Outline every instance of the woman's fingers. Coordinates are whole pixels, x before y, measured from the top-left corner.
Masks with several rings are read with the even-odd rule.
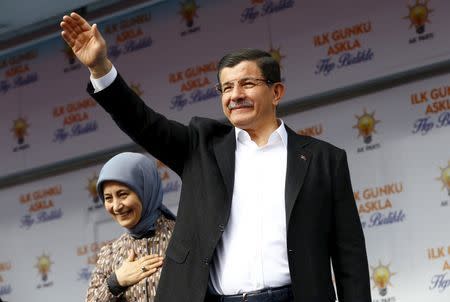
[[[149,255],[140,259],[141,266],[145,268],[148,271],[152,270],[153,272],[157,270],[158,268],[162,266],[163,262],[163,257],[156,255]]]

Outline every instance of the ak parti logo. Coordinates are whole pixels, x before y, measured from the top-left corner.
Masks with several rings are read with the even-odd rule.
[[[87,184],[85,188],[87,190],[93,204],[88,209],[88,210],[92,210],[103,207],[103,203],[99,203],[99,198],[97,190],[98,173],[94,173],[92,177],[88,177]]]
[[[368,113],[365,107],[361,116],[356,114],[354,115],[357,120],[356,124],[351,128],[357,129],[358,133],[358,138],[362,136],[365,145],[357,148],[357,152],[359,153],[367,151],[372,151],[380,148],[381,144],[378,142],[373,142],[373,135],[378,132],[376,130],[376,125],[381,121],[375,118],[375,111]]]
[[[375,111],[371,112],[373,113],[368,113],[364,107],[364,109],[363,114],[359,116],[360,115],[355,115],[355,116],[357,120],[357,124],[352,127],[358,130],[358,137],[362,136],[364,141],[366,144],[370,144],[372,141],[372,137],[373,133],[377,133],[376,132],[375,126],[381,121],[375,119]]]
[[[30,126],[30,125],[25,117],[18,117],[17,119],[13,121],[13,125],[10,131],[14,134],[13,135],[17,141],[17,145],[13,148],[13,152],[24,150],[28,148],[29,148],[29,144],[25,143],[25,137],[28,136],[28,130]]]
[[[65,43],[62,51],[68,63],[69,64],[65,66],[63,70],[66,73],[71,71],[76,70],[81,68],[81,65],[78,61],[77,63],[77,58],[73,51],[71,47],[70,47]]]
[[[281,68],[281,62],[286,56],[282,54],[281,49],[281,47],[275,48],[272,45],[268,51],[272,57],[277,61]]]
[[[53,285],[53,281],[48,281],[49,279],[49,274],[51,271],[51,267],[54,263],[52,262],[50,257],[48,254],[44,253],[38,257],[37,262],[35,266],[37,268],[39,275],[40,273],[42,283],[38,284],[37,287],[38,289],[51,286]]]
[[[132,83],[131,82],[130,87],[139,97],[143,97],[142,96],[144,93],[141,87],[141,84],[139,83]]]
[[[276,48],[272,46],[272,42],[271,45],[268,51],[269,54],[271,55],[273,59],[277,61],[281,69],[283,68],[282,61],[282,60],[287,57],[282,53],[281,48],[281,47]],[[284,82],[285,80],[284,76],[283,78],[282,76],[281,81]]]
[[[429,18],[433,10],[428,7],[429,0],[419,1],[421,0],[416,0],[414,5],[408,5],[409,12],[407,16],[402,18],[410,20],[410,28],[415,28],[416,34],[424,34],[426,27],[424,26],[428,23],[431,23]]]
[[[17,143],[20,145],[24,143],[25,138],[28,134],[28,129],[30,125],[27,120],[23,117],[20,117],[13,121],[13,126],[11,129],[14,135],[17,140]]]
[[[442,182],[442,190],[447,189],[447,192],[450,197],[450,161],[449,159],[447,166],[443,168],[440,168],[441,172],[441,175],[436,179]]]
[[[198,18],[197,11],[199,7],[196,3],[195,0],[187,0],[180,3],[181,8],[180,9],[179,13],[183,19],[187,27],[191,28],[194,24],[194,18]]]
[[[199,18],[198,13],[198,9],[200,8],[194,0],[186,0],[180,3],[180,10],[177,14],[181,15],[182,21],[185,25],[184,29],[180,32],[181,37],[182,36],[186,36],[186,35],[195,33],[200,31],[200,26],[199,26],[195,24],[195,20]]]
[[[431,24],[430,16],[434,10],[430,8],[429,9],[428,4],[429,0],[416,0],[413,5],[408,5],[408,15],[402,18],[408,20],[410,24],[409,27],[410,29],[414,28],[416,35],[409,37],[409,44],[415,44],[413,43],[429,40],[434,38],[434,33],[430,32],[426,29],[427,24]]]
[[[388,286],[392,286],[391,281],[392,276],[396,274],[395,272],[391,272],[390,268],[390,264],[385,265],[380,262],[382,261],[379,261],[378,265],[374,267],[371,266],[372,273],[371,278],[374,284],[373,289],[377,288],[380,296],[384,297],[387,295],[388,291]],[[376,301],[378,300],[374,300],[374,302]]]

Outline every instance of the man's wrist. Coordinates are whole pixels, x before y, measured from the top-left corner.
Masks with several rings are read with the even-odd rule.
[[[109,73],[113,66],[110,60],[108,59],[107,58],[104,62],[93,67],[88,67],[89,70],[92,78],[96,79],[100,78]]]

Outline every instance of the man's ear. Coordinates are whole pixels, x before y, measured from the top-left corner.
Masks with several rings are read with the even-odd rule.
[[[283,83],[279,82],[273,84],[273,92],[274,96],[273,101],[272,100],[274,106],[277,106],[281,100],[284,95],[285,91],[285,87]]]

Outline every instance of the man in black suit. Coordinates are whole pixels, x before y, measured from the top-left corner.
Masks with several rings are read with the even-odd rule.
[[[152,110],[129,88],[108,59],[106,44],[95,24],[91,26],[76,13],[62,18],[63,37],[83,64],[91,70],[91,83],[87,90],[130,137],[177,173],[183,180],[176,226],[167,253],[159,284],[156,301],[162,302],[241,301],[315,302],[336,301],[332,277],[330,259],[333,267],[339,302],[371,302],[368,267],[364,238],[353,195],[345,152],[323,141],[298,135],[276,117],[276,108],[284,94],[285,87],[281,81],[279,64],[267,53],[259,50],[247,49],[226,55],[218,64],[218,78],[223,110],[232,127],[210,119],[194,117],[187,126],[168,119]]]

